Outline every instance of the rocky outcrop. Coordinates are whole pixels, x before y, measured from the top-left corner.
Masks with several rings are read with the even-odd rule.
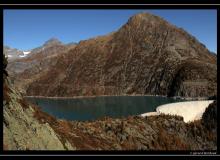
[[[13,86],[10,79],[7,74],[6,68],[7,64],[7,60],[3,54],[3,136],[4,150],[63,150],[68,149],[75,150],[66,140],[64,144],[60,141],[59,137],[56,133],[51,127],[50,124],[46,123],[43,124],[36,118],[37,108],[30,104],[25,101],[21,95]]]
[[[214,101],[213,103],[209,105],[209,106],[206,110],[202,117],[202,122],[207,129],[210,130],[214,130],[216,133],[217,125],[217,101]]]
[[[9,94],[11,100],[8,104],[4,106],[4,119],[3,124],[4,144],[8,150],[65,150],[68,145],[66,146],[60,141],[58,137],[54,131],[48,123],[42,124],[38,122],[36,118],[34,118],[34,115],[35,111],[31,106],[27,106],[27,108],[24,108],[23,104],[19,104],[18,102],[23,100],[19,99],[17,94],[13,92]],[[71,145],[68,149],[74,149]]]
[[[209,97],[217,94],[217,57],[207,50],[208,49],[195,38],[182,29],[171,24],[159,17],[146,13],[140,13],[130,18],[128,22],[117,31],[104,36],[82,41],[73,48],[60,55],[54,63],[46,69],[44,74],[34,74],[39,75],[36,79],[27,85],[26,90],[26,94],[30,96],[63,96],[70,97],[74,96],[107,95],[142,94],[190,97]],[[26,76],[31,72],[25,71]]]

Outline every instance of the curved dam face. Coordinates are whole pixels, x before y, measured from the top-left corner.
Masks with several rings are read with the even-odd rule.
[[[158,106],[156,110],[158,114],[164,113],[163,114],[175,115],[182,116],[184,120],[185,123],[192,121],[201,119],[203,114],[205,111],[205,110],[209,105],[209,104],[213,102],[213,100],[208,100],[204,101],[196,101],[180,102],[168,104],[163,105],[159,106]]]

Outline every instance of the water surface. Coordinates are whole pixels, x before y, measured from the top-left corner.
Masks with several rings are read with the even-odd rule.
[[[153,96],[101,96],[99,97],[76,98],[58,99],[44,98],[40,98],[26,97],[27,100],[41,107],[42,110],[56,117],[61,119],[72,120],[82,120],[80,121],[93,120],[107,116],[115,118],[124,117],[131,115],[139,115],[143,113],[155,111],[156,107],[163,104],[171,103],[179,101],[185,101],[183,100],[177,100],[172,98]]]

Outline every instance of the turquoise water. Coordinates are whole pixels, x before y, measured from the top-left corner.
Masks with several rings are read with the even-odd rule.
[[[73,120],[79,120],[84,121],[89,120],[93,120],[107,116],[116,118],[129,116],[130,115],[138,115],[146,112],[150,112],[155,111],[156,107],[163,104],[171,103],[179,101],[184,101],[182,100],[178,100],[171,98],[162,97],[154,96],[106,96],[102,97],[94,97],[84,98],[62,99],[40,98],[29,98],[31,97],[25,98],[29,101],[40,106],[43,111],[48,113],[60,119]]]

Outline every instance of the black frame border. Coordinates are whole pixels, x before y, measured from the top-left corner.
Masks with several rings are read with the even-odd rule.
[[[105,10],[103,9],[112,10],[116,10],[139,9],[160,9],[164,10],[169,9],[182,9],[180,10],[194,9],[198,10],[203,9],[217,9],[217,26],[220,26],[218,21],[220,17],[219,14],[219,6],[213,5],[203,5],[205,4],[197,5],[193,5],[189,4],[181,5],[172,4],[166,5],[148,5],[146,4],[142,5],[138,4],[138,5],[126,4],[121,5],[115,4],[108,5],[102,4],[92,5],[88,5],[67,4],[69,5],[63,4],[47,4],[49,5],[41,4],[34,5],[30,4],[4,5],[0,4],[1,8],[0,14],[2,25],[1,35],[3,35],[3,15],[3,10],[8,9],[53,9],[51,10],[58,9],[89,9],[94,10],[98,9]],[[219,150],[215,151],[159,151],[3,151],[3,142],[2,140],[1,153],[4,156],[22,156],[27,155],[31,156],[42,155],[54,155],[58,156],[60,155],[87,156],[99,155],[101,156],[105,155],[106,156],[117,155],[122,156],[126,155],[133,156],[145,155],[146,156],[180,156],[212,156],[212,157],[219,154]],[[217,51],[218,53],[219,39],[218,41],[219,33],[217,30]],[[1,136],[3,141],[3,123],[1,125],[2,129]],[[217,53],[217,66],[219,66],[219,57]],[[1,40],[1,44],[3,44],[3,36],[2,36]],[[1,112],[2,120],[3,121],[3,112]],[[216,132],[219,133],[219,125]],[[218,144],[219,149],[219,138],[217,138]],[[3,47],[2,46],[1,50],[3,54]],[[218,84],[217,86],[218,90],[220,90]],[[218,123],[219,121],[219,115],[218,117]],[[219,75],[217,73],[217,78]],[[219,92],[218,95],[219,98]]]

